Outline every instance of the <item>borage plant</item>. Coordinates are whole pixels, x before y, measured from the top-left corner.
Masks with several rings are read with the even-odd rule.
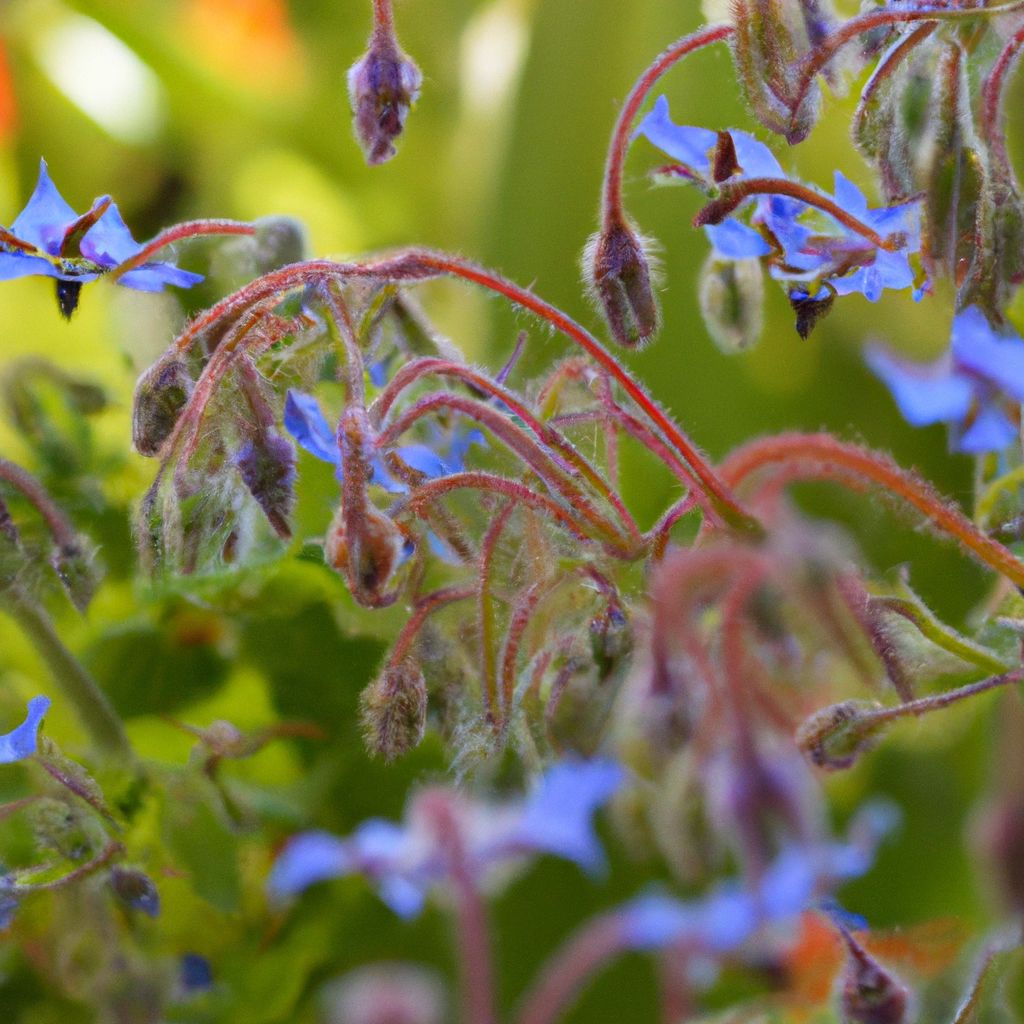
[[[1024,400],[1024,356],[1011,305],[1024,275],[1024,207],[1004,134],[1006,84],[1024,41],[1024,2],[869,2],[845,18],[826,0],[734,0],[725,20],[677,40],[636,81],[613,129],[602,186],[599,229],[583,253],[584,280],[616,344],[632,348],[654,339],[660,320],[651,245],[624,209],[624,163],[631,144],[662,152],[655,180],[699,189],[706,201],[694,220],[711,242],[698,289],[708,332],[727,351],[749,348],[762,332],[766,276],[782,286],[802,337],[859,293],[874,303],[888,288],[932,304],[952,293],[950,353],[920,366],[875,345],[865,355],[911,424],[948,423],[952,448],[978,458],[974,519],[888,456],[826,433],[766,435],[713,462],[599,336],[531,290],[463,257],[417,246],[363,260],[305,258],[302,227],[284,218],[179,224],[139,247],[107,197],[77,217],[43,172],[29,206],[0,237],[0,274],[54,277],[63,314],[73,314],[81,285],[101,277],[144,290],[193,284],[197,276],[154,258],[163,247],[203,234],[241,234],[259,275],[194,316],[136,384],[132,418],[134,449],[159,464],[134,521],[140,559],[157,593],[209,598],[226,579],[293,561],[323,563],[344,582],[353,624],[367,621],[353,605],[386,613],[391,643],[358,711],[368,753],[389,763],[409,755],[430,733],[455,781],[415,791],[401,825],[375,816],[343,838],[318,829],[292,837],[276,856],[258,912],[268,917],[267,946],[283,952],[315,912],[300,893],[326,880],[363,875],[398,916],[416,919],[433,900],[449,905],[454,920],[459,1017],[468,1024],[562,1020],[592,975],[630,950],[656,955],[662,1020],[700,1020],[724,1005],[727,1020],[957,1021],[1018,1018],[1024,849],[1022,610],[1020,401]],[[1,504],[5,609],[40,651],[60,695],[88,729],[101,782],[36,735],[46,698],[35,698],[26,723],[0,739],[0,759],[41,765],[38,786],[2,810],[33,817],[37,842],[78,865],[44,883],[21,880],[55,867],[44,860],[2,876],[0,919],[10,924],[38,888],[82,888],[124,947],[84,988],[112,1020],[157,1020],[168,1006],[192,1006],[197,1019],[230,1019],[244,976],[188,952],[174,977],[117,923],[108,902],[156,916],[161,898],[142,862],[191,876],[206,899],[204,854],[174,833],[176,800],[192,808],[184,832],[214,821],[219,843],[272,837],[332,819],[320,806],[285,815],[224,777],[221,763],[251,756],[276,737],[319,735],[312,723],[281,722],[253,736],[225,722],[185,729],[197,742],[188,768],[158,766],[131,745],[114,707],[56,634],[41,601],[40,554]],[[938,958],[911,932],[903,971],[889,963],[894,947],[835,893],[856,876],[884,895],[888,881],[871,863],[900,816],[891,802],[865,801],[835,840],[823,773],[848,771],[908,719],[967,705],[996,690],[1005,752],[980,835],[1004,920],[977,948],[956,933]],[[611,802],[610,842],[657,859],[662,881],[582,923],[524,993],[504,996],[485,902],[540,853],[564,858],[599,876],[606,861],[592,819]],[[877,575],[838,527],[809,519],[789,491],[809,480],[876,493],[992,572],[992,591],[967,634],[943,622],[910,586],[913,569]],[[852,137],[877,174],[878,206],[837,169],[830,192],[802,182],[784,168],[785,152],[740,129],[676,124],[656,85],[687,54],[725,44],[755,121],[793,146],[805,140],[826,107],[825,90],[861,82]],[[397,42],[390,3],[376,0],[370,47],[348,76],[356,135],[371,165],[390,159],[423,79]],[[533,318],[497,371],[474,365],[430,323],[430,283],[446,277],[482,289]],[[444,987],[421,969],[395,965],[362,969],[328,990],[335,1019],[366,1024],[447,1020]],[[39,481],[12,463],[0,463],[0,478],[38,509],[53,538],[56,573],[83,608],[91,593],[88,550]],[[624,446],[645,449],[680,495],[643,526],[620,481]],[[325,482],[313,459],[333,469],[333,499],[312,531],[295,528],[306,479]],[[572,351],[534,377],[522,369],[537,323],[567,339]],[[317,986],[324,953],[300,970],[291,1006]],[[164,848],[154,854],[144,821],[162,806]],[[87,839],[67,840],[70,819]]]

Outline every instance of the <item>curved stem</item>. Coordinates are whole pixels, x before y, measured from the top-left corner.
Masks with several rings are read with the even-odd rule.
[[[249,223],[224,219],[218,220],[210,219],[186,222],[167,228],[142,247],[138,253],[121,263],[107,274],[107,279],[115,282],[126,273],[144,264],[159,250],[175,242],[191,238],[210,235],[255,235],[255,228]]]
[[[492,569],[498,543],[515,508],[514,502],[507,502],[495,518],[484,536],[481,546],[478,588],[479,626],[481,650],[483,701],[490,723],[497,725],[500,720],[497,679],[495,640],[494,601],[492,586]]]
[[[678,40],[661,53],[636,81],[625,101],[612,134],[607,155],[603,183],[601,214],[603,231],[607,231],[623,220],[622,195],[623,168],[630,141],[630,132],[637,114],[656,82],[683,57],[703,47],[730,37],[734,31],[732,25],[716,25],[705,27]]]
[[[1013,180],[1012,166],[1007,152],[1002,103],[1007,76],[1020,56],[1024,41],[1024,25],[1022,25],[1007,42],[992,68],[982,87],[982,101],[980,135],[987,141],[990,152],[998,169],[1006,179]]]
[[[416,602],[410,615],[403,625],[392,647],[388,657],[388,665],[393,667],[398,665],[405,659],[414,640],[428,617],[449,604],[473,597],[477,592],[477,586],[453,586],[437,590],[421,598]]]
[[[825,212],[845,227],[869,241],[876,247],[889,252],[897,251],[903,242],[897,235],[884,238],[871,227],[841,207],[830,197],[800,183],[781,178],[749,178],[723,187],[722,195],[705,205],[694,218],[693,222],[696,227],[719,223],[752,195],[783,195],[797,200]]]
[[[62,549],[78,549],[78,539],[73,526],[36,477],[15,463],[0,456],[0,481],[7,483],[19,491],[37,511],[45,523],[55,544]]]
[[[835,479],[834,468],[838,469],[840,478],[848,472],[879,485],[923,514],[931,524],[955,539],[981,562],[1004,575],[1019,587],[1024,586],[1024,564],[1006,548],[983,533],[957,509],[944,502],[926,482],[915,474],[899,467],[887,456],[839,441],[827,434],[784,434],[749,443],[730,455],[720,468],[723,478],[733,486],[737,486],[749,475],[771,464],[791,466],[795,475],[800,464],[805,465],[804,479]]]
[[[120,720],[99,685],[62,642],[46,612],[15,583],[0,593],[0,607],[14,619],[31,642],[46,665],[66,700],[72,705],[95,745],[103,754],[127,764],[134,762],[134,755]]]

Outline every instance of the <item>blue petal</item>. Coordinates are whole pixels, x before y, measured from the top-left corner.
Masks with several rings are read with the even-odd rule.
[[[0,252],[0,280],[10,280],[26,276],[37,276],[60,277],[61,273],[56,266],[46,259],[19,252]]]
[[[846,295],[860,291],[869,301],[877,302],[885,288],[900,290],[913,286],[914,280],[914,273],[905,254],[901,252],[891,253],[878,249],[873,263],[860,267],[851,274],[830,280],[838,295]]]
[[[946,360],[937,364],[915,365],[902,362],[881,348],[873,346],[865,349],[865,360],[873,371],[889,388],[903,416],[911,425],[921,426],[942,421],[957,421],[967,415],[973,399],[974,388],[968,380],[955,374]]]
[[[179,976],[182,988],[188,992],[196,992],[205,991],[213,986],[213,972],[209,961],[204,957],[195,953],[186,953],[181,956]]]
[[[421,444],[401,446],[396,449],[397,453],[410,468],[432,479],[438,478],[449,474],[451,470],[444,460],[433,449]]]
[[[60,194],[49,177],[45,160],[41,160],[39,177],[35,189],[26,206],[11,226],[11,233],[20,239],[37,246],[53,255],[57,255],[67,227],[77,220],[78,216]]]
[[[379,883],[378,890],[381,900],[397,915],[407,920],[414,918],[420,914],[425,903],[425,892],[410,880],[401,876],[389,876]]]
[[[291,388],[287,393],[283,421],[286,430],[293,436],[300,446],[316,457],[341,469],[341,458],[335,436],[335,431],[327,422],[316,399],[312,396]]]
[[[28,702],[26,720],[11,732],[0,736],[0,763],[12,763],[29,757],[35,754],[37,750],[38,731],[42,720],[51,704],[50,699],[44,696],[36,696]]]
[[[361,870],[382,871],[390,870],[391,865],[400,857],[408,841],[408,836],[405,828],[393,822],[383,819],[369,819],[360,825],[352,837],[352,842]]]
[[[765,177],[782,178],[786,177],[784,170],[770,148],[745,131],[737,130],[729,130],[735,148],[737,160],[741,168],[741,178],[756,178]]]
[[[455,432],[450,443],[446,460],[451,468],[450,472],[460,472],[464,470],[465,464],[465,458],[471,446],[475,444],[487,448],[487,442],[482,431],[476,428],[460,429]],[[496,401],[495,404],[507,411],[507,407],[502,403]]]
[[[268,885],[271,894],[279,898],[296,895],[315,883],[349,874],[353,869],[351,852],[347,843],[328,833],[315,831],[301,834],[291,840],[276,861],[270,874]]]
[[[648,951],[664,949],[678,942],[688,934],[694,932],[698,916],[693,908],[675,899],[658,895],[649,895],[638,898],[620,909],[624,940],[629,950]]]
[[[728,218],[718,225],[707,225],[704,229],[717,254],[725,259],[734,260],[763,256],[771,253],[771,247],[756,230],[732,218]]]
[[[817,880],[817,872],[809,854],[794,847],[783,852],[766,871],[761,882],[761,908],[769,920],[779,920],[794,916],[802,912],[814,896]]]
[[[19,899],[6,883],[4,877],[0,875],[0,931],[6,930],[9,926],[19,905]]]
[[[709,153],[717,143],[718,137],[715,132],[701,128],[675,125],[670,119],[668,99],[662,96],[657,99],[654,107],[641,121],[633,137],[643,135],[653,144],[675,160],[694,171],[701,177],[708,177],[711,169]]]
[[[82,255],[105,267],[113,267],[136,255],[142,247],[134,240],[116,205],[112,203],[99,219],[83,236],[79,247]]]
[[[603,863],[603,854],[593,827],[594,812],[607,801],[623,781],[624,771],[615,761],[595,760],[590,762],[566,761],[555,765],[546,772],[525,804],[517,838],[530,848],[555,854],[574,861],[587,870],[598,870]]]
[[[1019,440],[1019,432],[1006,415],[996,405],[990,404],[983,407],[970,427],[954,441],[954,447],[959,451],[970,454],[978,454],[1002,450]]]
[[[166,286],[189,288],[205,279],[202,274],[186,271],[168,263],[151,263],[125,273],[117,280],[117,284],[137,290],[149,292],[160,292]]]
[[[834,198],[838,206],[863,222],[868,220],[868,204],[866,198],[859,188],[846,178],[840,171],[836,170],[834,174]]]
[[[711,896],[700,906],[699,933],[705,945],[713,951],[726,952],[733,950],[745,941],[756,931],[758,924],[758,914],[755,901],[750,894],[735,886],[725,886]]]
[[[982,312],[975,306],[970,306],[954,319],[952,333],[952,354],[956,364],[987,378],[1018,401],[1024,402],[1024,343],[1018,338],[1002,337],[996,334]]]

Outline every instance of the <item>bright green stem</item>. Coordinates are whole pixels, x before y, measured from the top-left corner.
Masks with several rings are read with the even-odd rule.
[[[134,755],[120,720],[98,684],[62,642],[46,612],[18,586],[11,586],[2,595],[0,605],[19,625],[49,669],[62,694],[73,706],[96,747],[111,759],[126,763],[134,760]]]

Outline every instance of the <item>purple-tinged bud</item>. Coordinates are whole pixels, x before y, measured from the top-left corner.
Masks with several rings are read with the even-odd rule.
[[[366,607],[377,607],[392,603],[396,595],[387,592],[387,588],[396,571],[408,554],[408,539],[391,518],[369,504],[352,529],[346,529],[346,517],[343,504],[338,509],[329,528],[325,544],[325,558],[328,564],[345,576],[354,598]]]
[[[427,708],[427,691],[423,673],[415,662],[408,658],[397,664],[387,664],[379,678],[364,689],[360,701],[360,715],[364,738],[370,753],[389,762],[407,753],[420,743],[425,733]]]
[[[1007,794],[985,810],[977,827],[979,847],[990,865],[999,889],[999,893],[1011,913],[1024,914],[1024,794]]]
[[[409,110],[418,97],[423,78],[416,64],[402,52],[393,35],[374,36],[366,53],[348,72],[348,85],[355,134],[370,165],[380,164],[392,158],[396,152],[394,142],[402,133]]]
[[[844,1024],[904,1024],[908,1017],[910,997],[908,989],[897,979],[882,967],[845,928],[840,928],[848,953],[846,968],[840,983],[840,1006]]]
[[[193,381],[183,357],[175,351],[163,356],[140,376],[135,389],[132,418],[132,435],[135,448],[141,455],[149,457],[157,455],[172,432],[192,393]]]
[[[756,258],[723,261],[712,254],[705,262],[699,278],[698,293],[700,309],[709,334],[722,352],[730,355],[753,347],[760,338],[763,326],[764,282],[761,261]]]
[[[139,911],[154,919],[160,912],[160,897],[155,885],[148,875],[139,870],[115,865],[110,872],[109,883],[112,890],[120,902],[130,909]]]
[[[863,754],[872,749],[885,726],[873,716],[883,708],[878,702],[849,700],[819,710],[806,719],[798,728],[795,737],[798,746],[813,764],[828,770],[839,770],[849,768]]]
[[[237,454],[235,462],[244,483],[262,509],[275,532],[284,540],[291,537],[289,519],[294,502],[294,489],[296,457],[294,447],[291,442],[272,429],[251,438]]]
[[[594,235],[589,241],[583,255],[583,272],[588,291],[603,314],[615,341],[625,347],[634,348],[648,341],[659,330],[660,314],[653,288],[653,261],[650,242],[622,220]]]
[[[326,1024],[440,1024],[445,1017],[444,989],[438,980],[421,968],[399,963],[381,963],[358,969],[326,988],[324,998]]]

